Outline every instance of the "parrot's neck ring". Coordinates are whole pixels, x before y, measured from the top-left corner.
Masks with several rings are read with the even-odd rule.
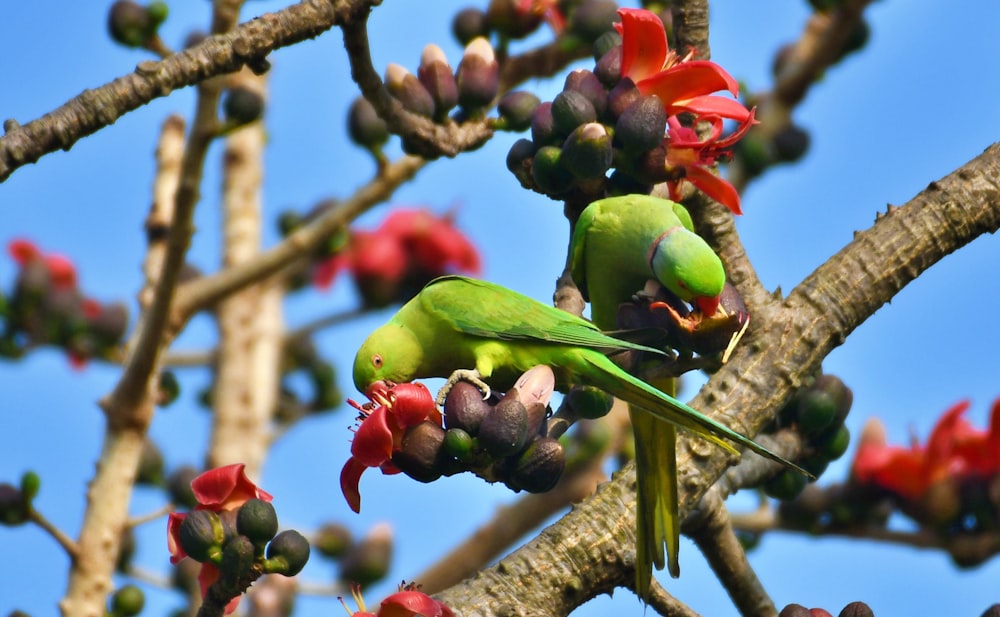
[[[659,236],[651,244],[647,254],[647,260],[651,269],[655,270],[653,263],[657,253],[663,242],[667,237],[676,231],[684,229],[681,225],[677,225],[667,229]]]

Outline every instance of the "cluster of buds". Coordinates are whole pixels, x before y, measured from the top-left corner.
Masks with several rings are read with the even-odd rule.
[[[158,30],[167,17],[168,13],[167,3],[158,0],[154,0],[147,5],[143,6],[131,0],[118,0],[111,5],[108,15],[108,33],[114,41],[126,47],[144,48],[159,52],[163,47],[158,36]]]
[[[54,345],[65,349],[73,365],[80,368],[89,358],[109,356],[123,338],[128,322],[127,310],[122,303],[103,304],[84,295],[79,288],[76,269],[68,259],[60,255],[43,253],[37,246],[26,240],[14,240],[9,245],[9,251],[19,268],[13,292],[0,306],[0,313],[6,321],[0,341],[0,354],[9,357],[19,357],[32,348],[43,345]]]
[[[962,401],[946,411],[934,426],[925,445],[914,442],[908,446],[888,445],[884,426],[876,419],[870,420],[863,430],[852,468],[851,482],[879,497],[887,498],[899,509],[921,524],[945,533],[968,533],[995,532],[1000,529],[1000,398],[992,406],[989,427],[984,430],[973,427],[964,416],[970,405],[969,401]]]
[[[779,617],[833,617],[829,611],[821,608],[807,608],[799,604],[788,604],[779,612]],[[837,617],[875,617],[872,609],[864,602],[857,601],[847,604],[840,612]]]
[[[775,428],[792,427],[804,438],[806,453],[798,462],[805,469],[818,478],[831,462],[841,457],[847,450],[850,440],[850,433],[844,424],[853,402],[853,393],[840,378],[830,374],[820,374],[810,383],[799,389],[780,412]],[[785,469],[765,484],[765,492],[772,497],[789,501],[800,494],[808,481],[802,474]]]
[[[608,194],[649,193],[654,184],[667,183],[672,198],[679,201],[688,182],[737,214],[741,213],[739,196],[732,185],[710,172],[714,163],[729,158],[731,147],[755,124],[754,112],[735,99],[711,94],[723,89],[736,96],[739,88],[734,78],[717,64],[693,59],[690,53],[682,57],[668,48],[665,27],[658,14],[642,9],[618,9],[621,20],[614,31],[601,36],[594,45],[597,62],[593,71],[578,69],[567,76],[563,90],[550,102],[539,104],[531,114],[531,138],[516,141],[507,156],[507,166],[524,187],[560,200],[581,193],[588,202]],[[736,121],[736,128],[724,137],[723,125],[726,120]],[[696,132],[704,126],[705,136]]]
[[[445,604],[420,591],[418,585],[412,583],[408,584],[404,582],[399,587],[398,591],[385,598],[381,603],[377,612],[368,612],[359,587],[352,587],[352,595],[359,609],[355,612],[348,608],[343,598],[339,598],[349,616],[354,617],[454,617],[454,612]]]
[[[495,33],[502,44],[507,40],[524,38],[535,32],[543,22],[547,22],[555,33],[562,38],[589,44],[609,28],[616,14],[617,3],[612,0],[581,0],[571,1],[549,0],[491,0],[485,11],[474,7],[465,8],[457,13],[452,23],[452,31],[458,41],[465,44],[477,37],[488,37]]]
[[[424,47],[416,76],[400,64],[392,63],[387,66],[384,77],[386,89],[408,112],[445,124],[454,110],[454,118],[458,120],[482,116],[491,105],[499,90],[499,66],[493,48],[486,38],[476,37],[467,44],[457,69],[452,69],[443,50],[432,43]],[[351,140],[372,152],[380,164],[385,162],[380,150],[389,137],[389,130],[368,100],[359,97],[352,105],[348,117],[348,129]],[[420,149],[404,139],[402,148],[409,153],[421,154]]]
[[[449,273],[479,274],[481,267],[480,255],[470,239],[454,226],[454,214],[437,215],[426,209],[396,209],[374,230],[352,229],[344,236],[332,239],[316,256],[311,275],[312,283],[322,289],[329,287],[340,273],[346,270],[351,276],[366,308],[378,308],[408,300],[434,278]],[[283,217],[282,231],[289,234],[318,213],[314,213],[304,219],[299,219],[287,214]],[[322,209],[330,208],[328,202]]]
[[[282,367],[282,379],[277,404],[273,414],[274,420],[283,425],[289,425],[308,415],[323,413],[333,410],[343,402],[343,394],[337,384],[335,368],[333,364],[321,356],[310,337],[301,336],[292,338],[285,345]],[[303,375],[312,391],[306,396],[302,396],[293,385],[295,375]]]
[[[379,523],[373,526],[364,537],[356,540],[348,528],[336,523],[327,523],[318,529],[311,539],[311,543],[321,557],[337,562],[339,581],[346,586],[350,585],[364,588],[384,578],[390,570],[393,550],[393,535],[391,526],[386,523]]]
[[[362,473],[369,468],[380,468],[384,474],[403,473],[421,482],[431,482],[441,477],[469,470],[491,481],[502,481],[514,491],[545,492],[556,484],[566,464],[562,444],[546,435],[547,406],[553,390],[554,376],[547,366],[537,366],[524,374],[504,396],[485,400],[478,386],[464,381],[455,382],[446,396],[443,416],[427,388],[420,383],[376,384],[368,395],[373,401],[362,406],[352,402],[360,413],[358,426],[351,447],[351,456],[341,472],[341,488],[350,507],[360,513],[359,483]]]
[[[309,557],[310,547],[304,536],[293,530],[278,532],[278,523],[271,495],[259,488],[246,477],[243,464],[234,464],[207,471],[193,479],[190,486],[198,504],[189,513],[171,513],[168,520],[168,547],[174,564],[187,557],[202,564],[198,578],[203,598],[215,601],[225,600],[225,614],[233,612],[246,588],[262,574],[275,573],[293,577],[303,568]]]

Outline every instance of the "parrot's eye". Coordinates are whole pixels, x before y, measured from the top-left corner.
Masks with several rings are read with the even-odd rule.
[[[371,361],[375,368],[381,368],[383,365],[383,357],[379,354],[373,354]]]

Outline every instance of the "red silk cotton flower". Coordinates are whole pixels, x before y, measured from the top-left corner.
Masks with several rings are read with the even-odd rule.
[[[746,122],[751,112],[738,100],[711,94],[722,90],[729,91],[735,98],[739,90],[737,81],[717,63],[704,60],[692,60],[693,50],[682,57],[668,47],[667,36],[663,23],[654,12],[644,9],[621,8],[617,11],[621,19],[615,26],[622,38],[621,74],[634,82],[643,95],[656,95],[663,104],[668,116],[689,112],[699,116],[714,116]]]
[[[351,617],[454,617],[454,612],[445,604],[420,591],[417,586],[410,584],[403,584],[398,591],[385,598],[381,603],[378,611],[374,613],[367,611],[359,586],[352,586],[352,595],[360,610],[353,613],[347,606],[342,597],[340,600]]]
[[[852,473],[858,482],[879,487],[910,501],[920,500],[934,484],[947,478],[960,479],[974,477],[987,478],[1000,472],[1000,398],[993,404],[989,429],[983,430],[975,429],[963,416],[970,405],[969,401],[963,401],[948,409],[940,418],[929,435],[926,445],[914,443],[907,447],[887,445],[884,427],[876,420],[871,420],[865,428],[852,468]]]
[[[233,464],[206,471],[195,478],[190,484],[198,504],[194,510],[208,510],[221,514],[229,512],[235,513],[248,500],[256,498],[270,503],[273,498],[270,494],[259,488],[245,475],[245,464]],[[168,520],[168,546],[171,556],[171,563],[175,564],[188,556],[180,546],[179,533],[181,525],[188,513],[170,513]],[[214,564],[207,562],[203,564],[198,578],[203,598],[209,587],[219,578],[219,571]],[[233,613],[241,597],[237,596],[226,605],[225,614]]]
[[[470,240],[456,228],[451,215],[438,216],[425,209],[401,209],[391,213],[379,227],[372,231],[351,230],[347,247],[339,253],[318,264],[313,271],[313,282],[320,288],[327,288],[341,271],[349,270],[368,306],[383,306],[407,299],[432,279],[444,274],[459,272],[477,274],[480,270],[480,258],[477,250]]]
[[[366,469],[372,467],[380,468],[384,474],[394,474],[400,471],[391,461],[392,454],[400,449],[406,429],[426,421],[442,425],[442,417],[429,390],[421,383],[406,383],[386,386],[379,382],[373,390],[366,393],[373,402],[362,405],[349,401],[360,413],[359,418],[360,422],[351,446],[351,456],[343,467],[340,478],[342,492],[352,510],[360,513],[360,499],[359,484],[361,476]]]

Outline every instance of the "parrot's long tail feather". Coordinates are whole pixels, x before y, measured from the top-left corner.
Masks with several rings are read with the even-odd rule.
[[[613,395],[647,411],[659,419],[690,431],[706,439],[732,453],[739,453],[729,440],[747,448],[758,454],[795,470],[812,479],[812,474],[745,436],[712,419],[624,371],[604,356],[588,354],[587,361],[594,368],[591,383]]]

